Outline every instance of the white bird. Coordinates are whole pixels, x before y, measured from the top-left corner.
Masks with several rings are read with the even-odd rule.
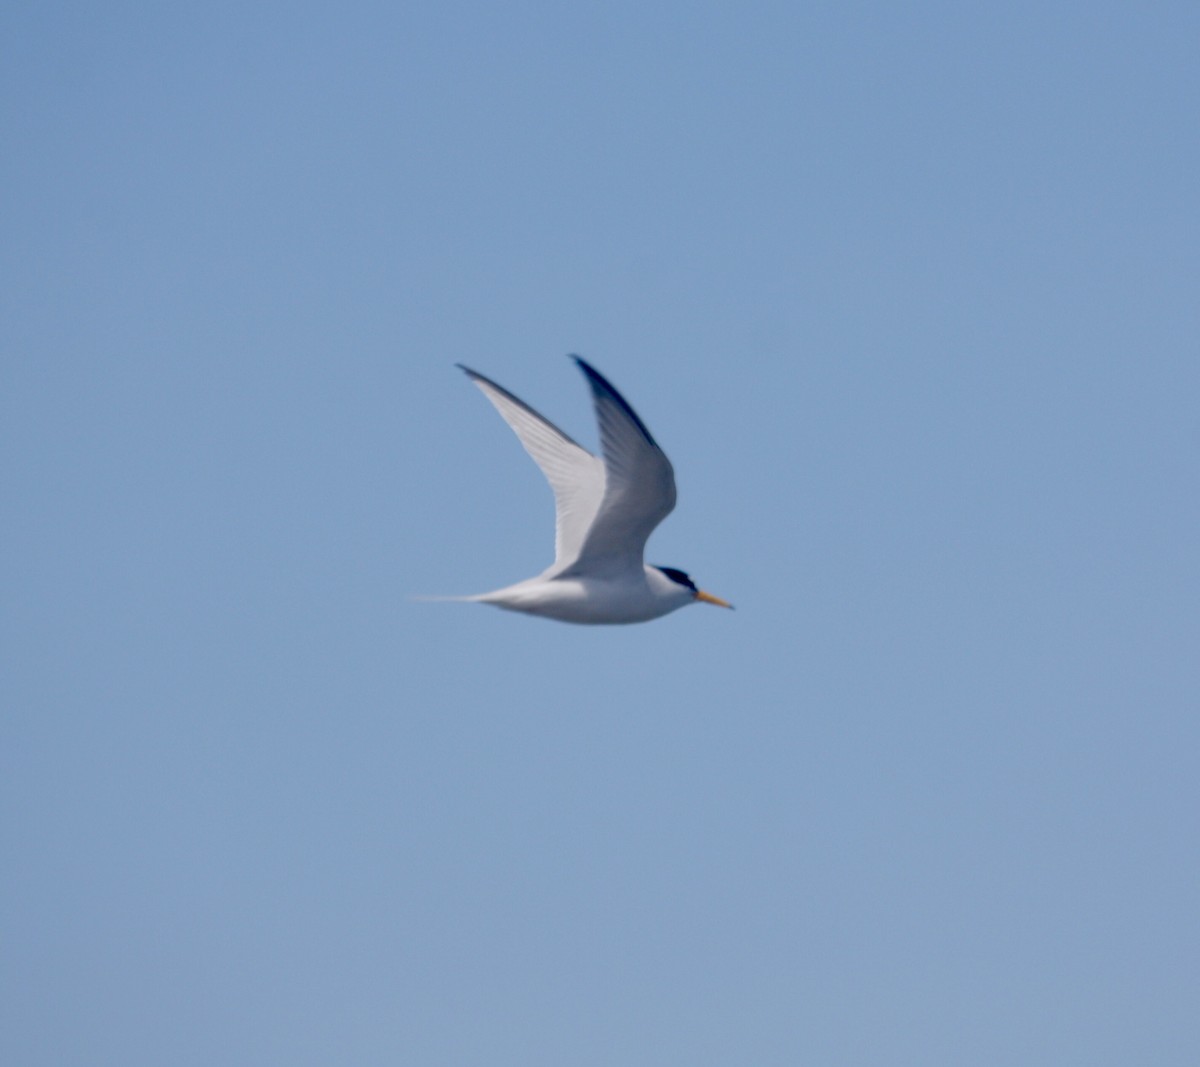
[[[556,547],[554,563],[541,575],[495,591],[456,599],[494,605],[504,609],[580,624],[619,624],[649,621],[697,601],[728,608],[733,605],[699,589],[687,574],[675,568],[646,565],[643,558],[646,539],[675,506],[676,491],[672,466],[636,413],[611,384],[577,355],[575,360],[591,387],[602,447],[602,459],[587,451],[529,406],[490,379],[458,364],[494,405],[543,472],[553,491],[556,508]]]

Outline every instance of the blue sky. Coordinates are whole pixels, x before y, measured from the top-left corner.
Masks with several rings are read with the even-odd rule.
[[[2,464],[9,511],[3,537],[3,1060],[16,1064],[876,1064],[1194,1064],[1198,1054],[1200,688],[1199,423],[1198,11],[1193,4],[634,4],[10,5],[2,16]],[[575,628],[471,606],[411,602],[410,594],[481,592],[536,573],[552,557],[552,503],[540,475],[454,362],[490,375],[588,445],[596,441],[585,386],[565,354],[580,352],[622,388],[675,462],[681,502],[650,543],[650,560],[684,568],[739,611],[692,608],[643,627]]]

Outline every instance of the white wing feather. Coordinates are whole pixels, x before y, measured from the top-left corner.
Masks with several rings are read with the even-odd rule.
[[[481,390],[513,430],[527,452],[539,466],[550,485],[555,498],[556,518],[555,561],[552,570],[565,569],[576,561],[605,495],[605,463],[583,448],[533,409],[493,381],[460,364],[461,368]]]

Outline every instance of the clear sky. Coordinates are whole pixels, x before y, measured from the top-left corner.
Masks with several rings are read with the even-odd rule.
[[[1200,138],[1200,8],[1195,3],[215,4],[13,4],[0,15],[3,557],[0,744],[3,844],[0,1060],[15,1067],[318,1065],[1104,1065],[1200,1063]],[[551,497],[534,466],[455,361],[494,377],[587,445],[596,441],[586,390],[566,353],[580,352],[622,388],[676,464],[680,506],[651,541],[650,561],[681,567],[738,611],[695,606],[643,627],[575,628],[470,605],[413,603],[410,594],[478,592],[533,575],[553,556]]]

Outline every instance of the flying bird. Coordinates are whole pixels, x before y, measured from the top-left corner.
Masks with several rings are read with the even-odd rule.
[[[556,500],[555,560],[541,575],[492,592],[453,599],[489,604],[505,609],[578,624],[623,624],[649,621],[698,601],[730,609],[733,605],[700,589],[682,569],[644,564],[644,547],[650,534],[675,506],[676,490],[672,465],[632,407],[598,371],[576,355],[575,361],[590,385],[600,434],[602,457],[594,456],[521,400],[487,377],[458,364],[501,414],[546,477]]]

